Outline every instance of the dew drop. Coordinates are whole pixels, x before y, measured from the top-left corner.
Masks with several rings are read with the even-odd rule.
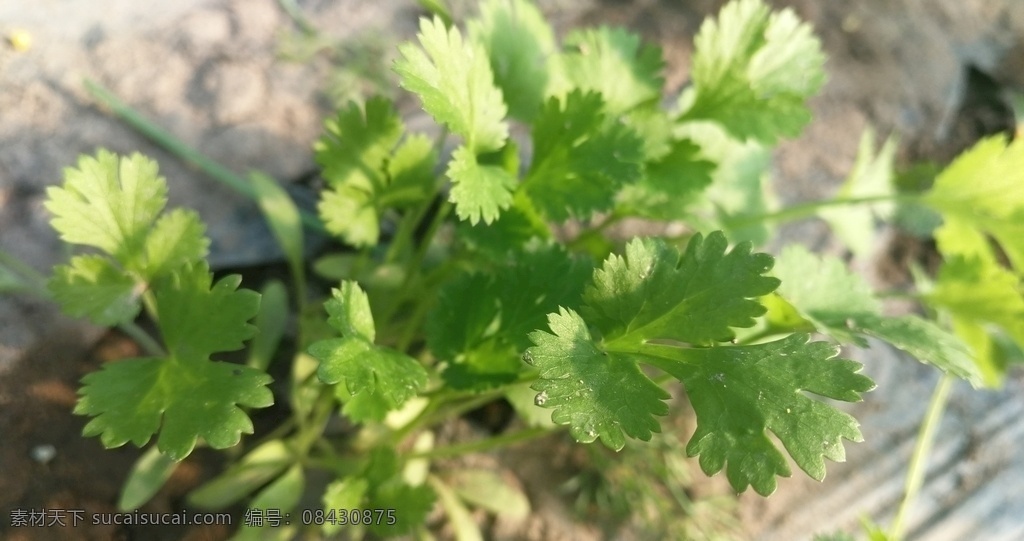
[[[548,401],[548,396],[546,391],[543,391],[536,396],[534,402],[536,406],[542,406]]]
[[[534,367],[535,363],[535,362],[531,353],[528,349],[527,352],[526,350],[522,355],[522,360],[526,363]]]

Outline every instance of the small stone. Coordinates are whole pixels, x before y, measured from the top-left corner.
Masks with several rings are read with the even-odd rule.
[[[55,458],[57,451],[53,445],[49,444],[36,445],[31,449],[30,454],[31,458],[38,463],[46,465]]]

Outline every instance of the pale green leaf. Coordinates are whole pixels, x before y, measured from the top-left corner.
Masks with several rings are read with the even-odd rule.
[[[205,237],[205,226],[195,212],[183,209],[175,209],[161,216],[153,226],[145,241],[146,264],[145,275],[150,279],[159,277],[184,265],[197,262],[206,257],[210,241]]]
[[[444,510],[449,525],[453,532],[456,541],[483,541],[483,536],[476,521],[454,491],[439,479],[435,477],[430,477],[430,484],[437,496],[439,502]]]
[[[95,255],[75,256],[67,265],[61,265],[54,268],[54,273],[48,284],[48,288],[54,299],[66,313],[76,317],[86,317],[98,325],[113,326],[133,320],[140,310],[140,299],[145,286],[118,268],[106,257]]]
[[[120,497],[117,506],[119,511],[124,512],[135,510],[145,504],[160,490],[176,469],[178,462],[161,452],[157,447],[153,446],[148,449],[134,464],[122,488]]]
[[[327,122],[325,134],[315,143],[317,161],[323,168],[329,187],[323,194],[318,206],[319,214],[327,230],[356,247],[375,246],[379,242],[382,213],[389,208],[401,208],[424,201],[430,194],[435,181],[433,171],[436,161],[436,154],[429,140],[422,136],[410,136],[399,144],[405,129],[391,101],[377,97],[367,101],[364,111],[354,104],[340,111],[335,119]]]
[[[381,97],[374,97],[366,102],[365,109],[354,103],[340,110],[335,117],[325,122],[325,132],[314,146],[317,162],[323,169],[323,175],[331,187],[346,186],[369,193],[385,183],[383,170],[387,159],[401,138],[404,130],[401,120],[390,101]]]
[[[836,195],[836,199],[857,199],[861,198],[893,196],[895,192],[892,181],[893,167],[897,145],[893,137],[888,138],[876,152],[874,148],[874,131],[868,127],[862,134],[854,167]],[[892,215],[894,205],[890,202],[880,202],[869,205],[861,204],[824,208],[818,210],[818,215],[827,222],[834,233],[839,237],[855,256],[863,258],[870,256],[876,245],[875,224],[876,218],[886,219]]]
[[[504,120],[506,109],[501,92],[496,85],[487,53],[479,44],[464,39],[456,27],[447,28],[436,16],[433,20],[421,19],[418,37],[421,48],[409,42],[398,47],[402,56],[393,67],[400,77],[401,86],[420,96],[424,109],[437,121],[448,126],[452,132],[465,138],[467,149],[476,154],[498,150],[503,146],[508,135],[508,128]]]
[[[334,481],[327,486],[322,499],[324,509],[328,511],[333,510],[341,510],[360,509],[369,488],[369,483],[365,478],[357,477],[346,477],[339,480]],[[336,523],[325,522],[322,529],[329,534],[335,534],[344,527]]]
[[[675,129],[675,136],[697,142],[700,148],[700,158],[716,164],[711,180],[687,220],[700,229],[722,229],[735,241],[749,241],[756,245],[764,244],[769,240],[771,223],[758,217],[772,211],[776,205],[774,196],[770,189],[768,171],[772,161],[771,150],[754,140],[740,141],[733,138],[719,125],[709,122],[686,122]]]
[[[272,178],[257,171],[249,175],[250,183],[256,195],[258,204],[276,240],[283,251],[296,280],[303,280],[303,232],[299,210],[295,203],[285,190]]]
[[[912,315],[897,317],[887,317],[871,315],[864,315],[850,319],[848,323],[852,331],[883,340],[925,362],[933,365],[948,373],[967,381],[977,388],[984,383],[983,371],[971,349],[960,338],[941,328],[934,322]]]
[[[124,159],[105,150],[100,150],[95,157],[81,156],[77,167],[64,170],[65,182],[62,187],[50,187],[47,191],[48,199],[44,206],[54,215],[52,223],[65,242],[96,247],[115,257],[124,265],[135,270],[141,270],[138,259],[144,252],[145,240],[155,219],[166,203],[166,183],[158,174],[157,163],[139,154]]]
[[[301,499],[305,485],[305,478],[301,464],[294,464],[286,471],[257,494],[250,503],[249,508],[262,510],[271,509],[279,510],[285,513],[295,510]]]
[[[824,83],[824,57],[820,45],[808,25],[801,23],[790,8],[773,14],[763,0],[733,0],[722,9],[718,17],[706,19],[696,37],[692,71],[693,89],[682,98],[685,120],[704,119],[719,123],[736,137],[744,139],[752,138],[771,143],[780,137],[796,137],[812,117],[805,101],[817,92]]]
[[[597,29],[578,30],[569,34],[565,41],[566,50],[559,59],[560,72],[555,73],[563,78],[554,82],[553,87],[554,95],[563,96],[577,89],[585,91],[596,91],[602,95],[608,112],[616,116],[646,103],[656,103],[661,97],[664,64],[660,48],[649,44],[643,44],[638,36],[620,28],[601,27]]]
[[[994,325],[1002,328],[1018,347],[1024,347],[1024,289],[1018,276],[986,257],[975,255],[970,257],[956,256],[950,258],[943,264],[933,288],[925,297],[927,303],[950,313],[953,319],[954,329],[961,338],[971,345],[985,384],[990,387],[997,387],[1002,384],[1006,368],[1001,355],[986,327]]]
[[[359,337],[371,343],[375,340],[375,327],[367,294],[354,282],[345,280],[341,283],[339,288],[332,290],[332,298],[326,301],[324,306],[329,315],[328,324],[345,336]]]
[[[395,509],[395,521],[390,525],[387,520],[369,526],[369,530],[379,536],[396,536],[416,529],[426,521],[427,514],[432,510],[436,496],[429,486],[425,485],[412,486],[403,478],[401,464],[393,448],[378,447],[371,450],[369,462],[361,474],[350,479],[362,478],[367,480],[368,490],[362,508],[377,509]]]
[[[247,364],[254,368],[265,371],[277,352],[287,327],[289,315],[288,295],[286,287],[280,280],[270,280],[260,292],[261,297],[260,308],[254,323],[258,331],[250,343]]]
[[[432,141],[424,135],[410,135],[398,146],[387,164],[388,184],[378,195],[378,207],[401,208],[424,201],[433,194],[432,190],[435,182],[434,168],[437,162],[437,155]]]
[[[322,221],[328,232],[339,236],[351,245],[359,247],[372,246],[377,244],[380,234],[380,217],[375,208],[371,203],[371,194],[346,186],[340,186],[323,192],[317,208]]]
[[[479,19],[469,22],[469,33],[473,40],[481,44],[488,53],[496,84],[501,90],[507,104],[510,116],[526,122],[531,121],[538,113],[542,105],[549,80],[549,59],[556,51],[554,33],[547,21],[534,3],[526,0],[489,0],[481,5]]]
[[[802,246],[790,245],[785,248],[777,260],[773,272],[781,281],[777,293],[821,331],[843,342],[866,346],[865,340],[852,330],[848,324],[857,318],[879,314],[881,310],[881,304],[875,297],[869,285],[860,277],[850,272],[842,261],[834,257],[818,257]]]
[[[516,178],[503,167],[495,165],[486,165],[479,163],[478,159],[467,146],[460,146],[454,153],[447,172],[453,183],[449,199],[455,203],[456,213],[461,220],[467,220],[474,225],[481,221],[490,224],[497,219],[502,210],[510,206],[513,199],[512,193],[516,185]]]
[[[888,317],[880,315],[881,305],[863,279],[849,271],[840,259],[833,257],[818,257],[802,247],[794,245],[786,248],[778,259],[774,272],[782,282],[777,292],[821,332],[847,343],[853,343],[863,347],[867,345],[866,337],[879,338],[925,362],[977,385],[981,383],[981,375],[966,345],[955,336],[931,322],[915,316]]]
[[[213,479],[191,492],[188,497],[188,504],[206,509],[217,510],[225,508],[237,502],[282,473],[295,459],[292,452],[282,440],[276,439],[261,444],[248,452],[237,462]]]
[[[977,235],[988,234],[996,239],[1018,271],[1024,269],[1024,140],[1016,139],[1008,144],[1003,136],[994,136],[982,140],[960,156],[938,175],[931,190],[924,195],[924,202],[944,215],[944,219],[961,222],[960,227],[969,227],[978,231]],[[942,242],[938,248],[946,255],[971,255]]]

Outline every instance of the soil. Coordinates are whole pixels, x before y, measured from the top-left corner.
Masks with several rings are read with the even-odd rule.
[[[324,34],[344,45],[343,65],[364,66],[361,78],[341,78],[327,53],[297,64],[277,54],[292,23],[275,0],[186,0],[157,4],[120,0],[69,2],[46,0],[32,3],[0,1],[0,35],[27,29],[34,43],[25,53],[0,44],[0,247],[42,273],[66,256],[48,225],[42,205],[46,187],[60,182],[60,170],[101,145],[119,152],[142,152],[157,159],[171,186],[171,205],[194,207],[208,224],[216,268],[270,266],[280,258],[256,208],[107,115],[82,88],[82,77],[95,79],[153,120],[236,172],[258,169],[291,184],[298,195],[312,193],[303,184],[315,169],[310,148],[338,93],[373,90],[372,76],[385,66],[393,44],[415,33],[417,2],[299,1],[300,7]],[[794,202],[829,196],[852,166],[861,131],[867,126],[900,137],[903,163],[926,158],[944,162],[982,135],[1006,129],[1001,89],[1024,90],[1024,4],[1016,0],[862,0],[855,2],[775,1],[813,23],[829,55],[829,84],[813,104],[815,119],[803,136],[778,150],[773,173],[781,201]],[[0,538],[14,540],[77,539],[226,539],[233,531],[227,526],[145,528],[89,524],[76,529],[11,527],[13,510],[49,509],[82,510],[85,516],[114,512],[121,484],[140,452],[132,446],[106,451],[96,438],[80,437],[86,419],[72,414],[80,378],[106,362],[138,354],[130,339],[59,316],[51,305],[25,296],[0,296]],[[819,485],[796,479],[781,483],[778,497],[765,501],[745,494],[741,514],[751,539],[801,539],[820,529],[855,528],[858,513],[867,512],[880,521],[890,518],[907,449],[930,389],[932,374],[885,351],[863,357],[881,393],[860,410],[869,444],[851,445],[850,464],[830,470],[830,483]],[[959,388],[935,472],[929,479],[921,512],[912,517],[912,539],[952,540],[969,524],[970,538],[1013,539],[1024,535],[1010,520],[1024,512],[1020,490],[1020,459],[1009,458],[1021,417],[1020,382],[1013,379],[1004,393],[972,393]],[[716,12],[722,1],[639,0],[634,2],[549,0],[541,3],[561,32],[580,24],[622,24],[662,45],[667,60],[666,93],[675,94],[687,83],[692,39],[704,15]],[[575,519],[554,486],[574,467],[565,438],[552,437],[497,461],[521,481],[537,512],[525,524],[493,525],[492,534],[503,539],[597,539],[603,533]],[[162,513],[184,508],[184,494],[219,471],[224,456],[198,449],[143,510]],[[914,239],[904,237],[880,249],[875,260],[854,263],[874,281],[898,282],[905,265],[894,253],[927,258],[929,251]],[[841,248],[821,222],[807,221],[785,227],[783,239],[837,254]],[[414,126],[425,123],[412,98],[399,100]],[[480,423],[466,422],[451,430],[480,431]]]

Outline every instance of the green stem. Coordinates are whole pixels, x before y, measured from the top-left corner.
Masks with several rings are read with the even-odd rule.
[[[150,355],[160,357],[166,357],[167,354],[161,345],[148,333],[132,321],[128,321],[118,325],[118,328],[138,344]]]
[[[15,257],[0,249],[0,263],[14,271],[26,284],[26,292],[44,300],[54,301],[45,284],[46,282],[42,275]],[[167,354],[157,340],[139,326],[133,321],[118,323],[117,328],[132,339],[150,355],[163,357]],[[145,294],[142,300],[146,300]],[[151,308],[147,304],[147,309]]]
[[[926,415],[921,425],[914,451],[910,463],[906,479],[904,497],[890,529],[889,538],[895,541],[902,539],[905,522],[915,499],[923,483],[926,471],[926,462],[934,441],[935,434],[938,429],[955,377],[945,373],[936,386],[931,398]]]
[[[11,270],[15,275],[19,279],[24,283],[27,292],[44,299],[49,299],[50,295],[46,285],[46,281],[42,275],[16,257],[0,249],[0,264]]]
[[[304,34],[312,36],[317,34],[316,28],[305,16],[295,0],[279,0],[279,4],[286,13]]]
[[[834,206],[859,205],[886,202],[900,202],[904,203],[911,202],[916,202],[920,200],[919,195],[899,194],[892,195],[881,195],[856,198],[839,198],[801,203],[768,213],[730,217],[723,220],[723,225],[731,229],[739,229],[764,222],[789,221],[807,217],[815,214],[818,210]]]
[[[408,459],[420,459],[424,458],[431,459],[460,456],[466,454],[486,451],[530,440],[551,433],[549,428],[535,427],[471,442],[447,446],[408,455]]]
[[[578,236],[567,243],[568,249],[573,250],[585,245],[588,240],[595,238],[602,238],[607,229],[625,219],[626,215],[613,212],[608,216],[598,225],[594,227],[585,229]]]
[[[298,454],[302,457],[306,457],[317,442],[321,437],[333,410],[333,398],[331,389],[324,385],[320,390],[308,417],[304,419],[300,416],[294,416],[298,422],[298,431],[294,438],[298,448]]]
[[[396,445],[417,430],[425,428],[442,421],[455,418],[466,412],[477,408],[492,401],[501,396],[503,389],[494,390],[476,395],[469,399],[456,403],[458,394],[445,389],[430,398],[429,403],[418,416],[392,434],[391,439]]]
[[[196,167],[212,178],[254,201],[258,200],[257,195],[247,180],[191,147],[170,133],[144,117],[101,85],[87,78],[83,83],[92,96],[115,113],[118,117],[134,129],[180,159]],[[323,233],[324,228],[318,217],[300,208],[301,219],[305,226]]]

